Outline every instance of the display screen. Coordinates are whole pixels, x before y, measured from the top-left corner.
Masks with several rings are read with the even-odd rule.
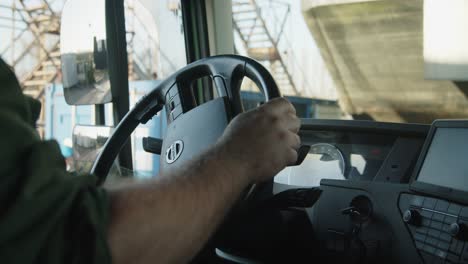
[[[437,128],[418,176],[417,181],[464,191],[468,191],[468,128]]]

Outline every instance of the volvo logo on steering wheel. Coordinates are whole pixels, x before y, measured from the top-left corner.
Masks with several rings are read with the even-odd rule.
[[[184,141],[178,140],[173,143],[166,149],[166,153],[165,156],[166,157],[166,161],[168,164],[172,164],[174,162],[179,158],[182,153],[184,145],[183,142]]]

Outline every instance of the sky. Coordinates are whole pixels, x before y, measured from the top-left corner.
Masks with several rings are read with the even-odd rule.
[[[106,39],[105,12],[105,0],[75,0],[73,1],[68,1],[62,12],[61,27],[61,45],[60,49],[62,54],[71,53],[79,53],[92,52],[94,43],[93,38],[94,36],[98,40]]]
[[[337,97],[335,86],[320,54],[320,52],[305,22],[302,12],[301,1],[299,0],[289,0],[284,2],[291,4],[290,24],[289,22],[287,33],[293,58],[296,62],[295,71],[297,75],[299,89],[307,86],[305,94],[311,97],[326,99],[336,99]]]

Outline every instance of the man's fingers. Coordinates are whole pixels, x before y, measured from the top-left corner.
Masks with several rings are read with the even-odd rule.
[[[287,145],[289,147],[297,150],[298,149],[299,149],[301,145],[301,141],[299,136],[297,134],[289,132],[285,142]]]
[[[260,107],[269,112],[276,115],[281,115],[285,113],[290,113],[295,115],[296,111],[294,107],[287,99],[283,98],[276,98],[270,101],[269,101]]]
[[[301,120],[297,117],[295,108],[286,98],[276,98],[262,105],[258,109],[263,116],[269,118],[265,120],[271,121],[272,127],[280,128],[281,133],[280,140],[282,140],[283,147],[281,149],[284,158],[287,165],[295,165],[298,158],[298,152],[297,152],[301,145],[301,140],[297,133],[299,132],[301,125]]]
[[[288,166],[293,165],[295,165],[297,161],[298,157],[298,155],[297,150],[290,148],[287,152],[287,161]]]
[[[301,121],[296,115],[296,111],[294,107],[287,99],[283,98],[277,98],[268,102],[260,107],[261,110],[270,113],[274,118],[278,119],[282,119],[284,126],[289,130],[295,133],[299,131],[301,125]]]
[[[300,129],[301,125],[301,120],[294,114],[290,114],[286,116],[286,121],[285,119],[286,125],[288,129],[289,130],[294,133],[298,133]]]

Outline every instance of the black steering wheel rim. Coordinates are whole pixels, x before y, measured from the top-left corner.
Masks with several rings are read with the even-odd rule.
[[[191,82],[202,77],[211,76],[216,87],[219,97],[224,96],[228,98],[233,116],[243,112],[242,102],[240,96],[240,86],[244,77],[248,77],[261,89],[266,101],[282,96],[272,76],[265,67],[255,60],[246,57],[235,55],[220,55],[202,59],[187,65],[167,78],[154,89],[140,100],[136,104],[119,123],[113,133],[106,142],[101,151],[90,172],[98,177],[98,185],[103,184],[108,174],[113,163],[121,149],[139,124],[144,124],[160,111],[166,103],[166,96],[170,88],[177,84],[188,91]]]

